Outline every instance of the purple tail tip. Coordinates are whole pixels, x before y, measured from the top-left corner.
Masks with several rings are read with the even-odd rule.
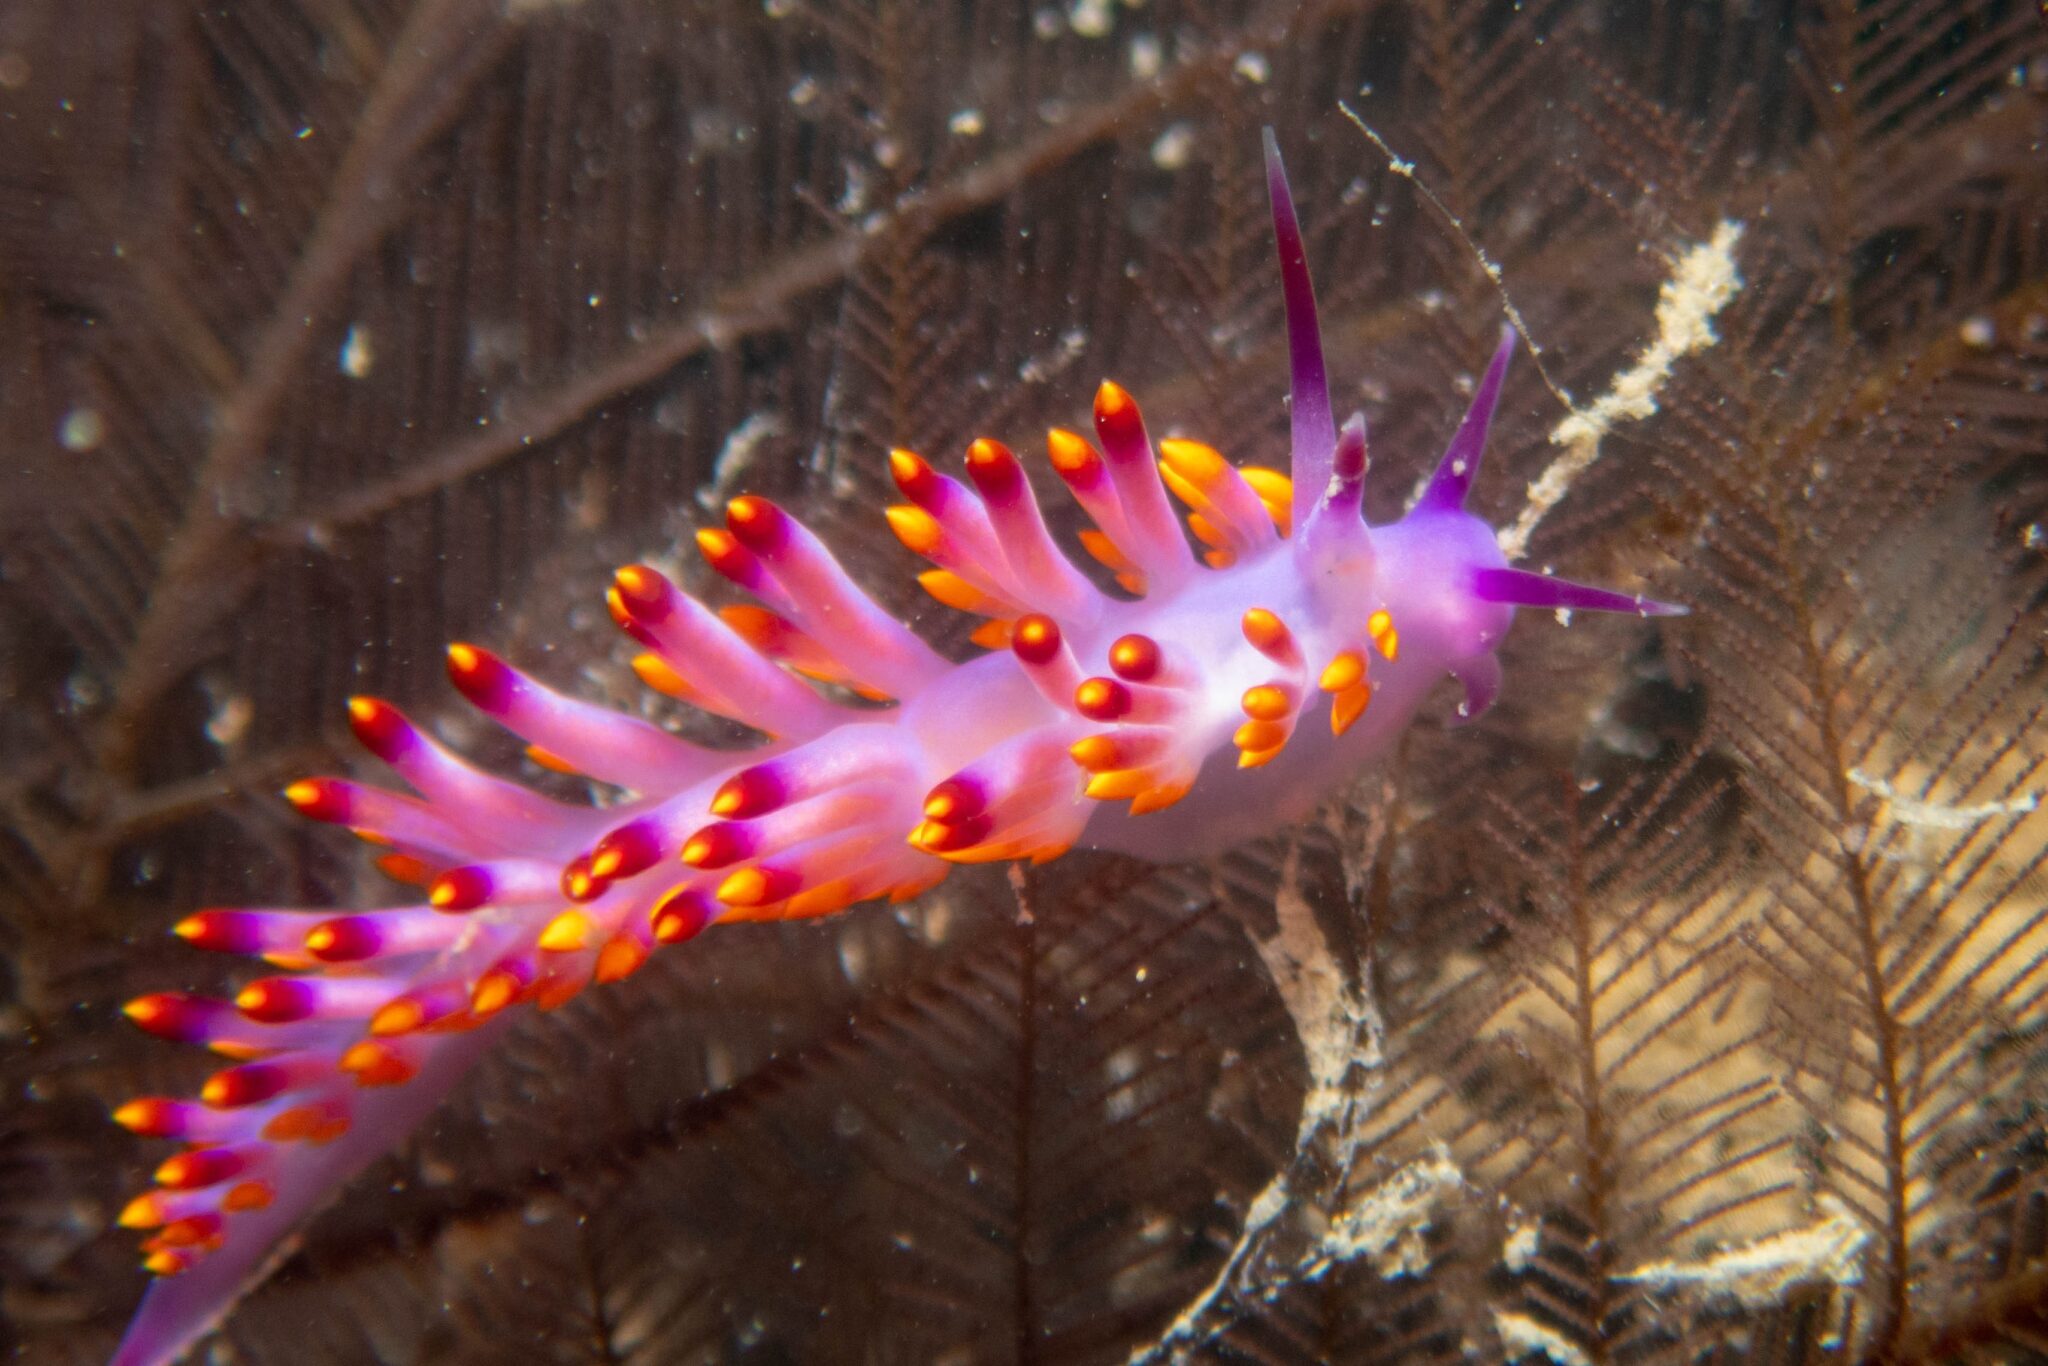
[[[1558,608],[1651,616],[1677,616],[1689,614],[1689,608],[1515,569],[1491,568],[1476,571],[1473,587],[1474,596],[1483,601],[1530,608]]]

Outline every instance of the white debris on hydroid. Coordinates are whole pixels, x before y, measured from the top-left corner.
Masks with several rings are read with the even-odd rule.
[[[1657,399],[1680,359],[1713,346],[1718,339],[1712,321],[1742,289],[1735,254],[1745,227],[1735,220],[1722,220],[1706,242],[1696,244],[1676,259],[1671,277],[1662,285],[1656,310],[1657,336],[1614,381],[1607,392],[1588,404],[1578,406],[1552,430],[1551,441],[1564,450],[1529,490],[1528,502],[1514,524],[1498,536],[1501,547],[1510,560],[1521,558],[1537,525],[1565,497],[1574,481],[1599,458],[1603,439],[1620,423],[1645,419],[1658,411]]]

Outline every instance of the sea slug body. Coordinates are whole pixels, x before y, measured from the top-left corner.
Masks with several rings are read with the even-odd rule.
[[[1267,169],[1283,281],[1292,372],[1292,474],[1239,466],[1192,440],[1153,441],[1130,394],[1105,382],[1094,400],[1095,441],[1058,429],[1047,440],[1051,463],[1094,524],[1080,539],[1129,596],[1105,592],[1051,537],[1017,456],[992,439],[971,445],[963,484],[905,450],[888,457],[905,502],[886,514],[899,539],[934,565],[921,580],[937,600],[983,617],[980,658],[953,665],[868,599],[809,530],[764,498],[740,496],[699,549],[758,603],[713,611],[643,565],[621,568],[606,596],[613,618],[642,649],[634,667],[650,687],[763,733],[747,753],[701,749],[647,723],[559,694],[474,645],[450,648],[451,680],[472,705],[529,743],[532,757],[628,794],[607,807],[564,804],[467,765],[381,700],[351,701],[353,730],[417,795],[328,778],[292,784],[285,797],[305,816],[346,826],[383,847],[382,867],[414,895],[384,910],[202,910],[176,927],[195,946],[258,956],[278,969],[225,1002],[166,992],[130,1002],[126,1013],[154,1035],[206,1045],[230,1061],[193,1099],[138,1098],[115,1114],[132,1131],[181,1143],[119,1220],[141,1231],[152,1284],[114,1359],[117,1366],[170,1362],[225,1315],[307,1216],[415,1126],[526,1004],[551,1008],[717,923],[821,916],[873,898],[908,899],[934,886],[958,863],[1051,858],[1078,844],[1164,861],[1199,857],[1298,818],[1347,783],[1400,733],[1446,673],[1462,684],[1461,718],[1483,713],[1500,689],[1498,650],[1518,606],[1670,615],[1683,609],[1509,568],[1490,526],[1464,509],[1516,337],[1504,335],[1433,478],[1406,517],[1369,528],[1361,511],[1368,452],[1363,418],[1333,422],[1304,247],[1271,134]],[[1168,500],[1185,503],[1199,559]]]

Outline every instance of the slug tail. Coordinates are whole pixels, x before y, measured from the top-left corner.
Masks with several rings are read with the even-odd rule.
[[[340,1069],[340,1053],[330,1054],[321,1073],[293,1078],[304,1085],[233,1107],[164,1101],[133,1101],[116,1113],[129,1127],[199,1140],[159,1168],[159,1187],[129,1203],[120,1220],[125,1226],[149,1228],[148,1265],[157,1273],[110,1366],[165,1366],[221,1321],[244,1292],[294,1249],[290,1233],[340,1192],[351,1178],[403,1139],[435,1107],[478,1057],[498,1040],[499,1028],[439,1036],[418,1054],[415,1071],[400,1084],[392,1070],[365,1080]],[[212,1090],[234,1100],[233,1081]],[[245,1066],[215,1077],[252,1076]],[[261,1091],[273,1082],[243,1082]],[[265,1129],[281,1136],[274,1140],[260,1137]],[[292,1068],[272,1062],[252,1066]]]

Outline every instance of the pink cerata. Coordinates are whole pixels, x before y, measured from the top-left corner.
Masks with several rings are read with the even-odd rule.
[[[1077,845],[1165,861],[1200,857],[1304,816],[1388,748],[1446,673],[1463,685],[1460,719],[1483,713],[1501,686],[1497,651],[1519,606],[1663,615],[1684,609],[1509,568],[1490,525],[1464,509],[1516,338],[1504,335],[1431,481],[1405,517],[1369,528],[1361,510],[1368,451],[1363,417],[1334,425],[1305,250],[1272,133],[1265,146],[1291,357],[1291,477],[1233,463],[1193,440],[1151,440],[1133,398],[1109,382],[1095,396],[1096,445],[1070,430],[1049,433],[1049,460],[1094,524],[1079,538],[1130,596],[1107,594],[1057,546],[1012,451],[990,439],[969,446],[964,485],[902,449],[887,457],[906,502],[886,512],[897,536],[934,565],[920,580],[940,602],[988,618],[973,637],[988,653],[952,664],[866,596],[810,531],[768,500],[744,495],[697,542],[712,566],[759,602],[712,611],[645,566],[621,568],[605,597],[616,623],[643,648],[634,667],[648,686],[763,733],[745,753],[699,748],[647,722],[559,694],[472,644],[449,649],[454,686],[547,765],[626,790],[630,799],[602,807],[562,803],[467,765],[381,700],[350,701],[354,733],[418,795],[322,777],[293,784],[284,795],[301,812],[386,845],[385,869],[425,890],[414,903],[378,910],[202,910],[175,927],[194,946],[259,956],[279,969],[227,1001],[158,993],[125,1007],[139,1027],[231,1058],[194,1099],[138,1098],[115,1112],[129,1130],[182,1143],[119,1220],[142,1231],[151,1284],[114,1360],[122,1366],[171,1362],[226,1314],[301,1221],[420,1121],[528,1003],[545,1009],[638,969],[656,947],[687,941],[712,924],[822,916],[871,899],[916,897],[961,863],[1052,858]],[[1169,504],[1168,490],[1187,506],[1198,557]]]

